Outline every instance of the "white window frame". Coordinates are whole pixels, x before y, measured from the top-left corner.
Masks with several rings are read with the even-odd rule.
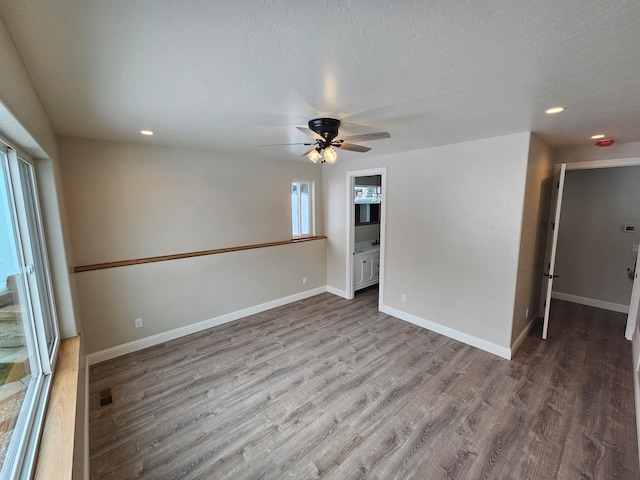
[[[291,207],[291,234],[293,239],[311,237],[315,236],[315,182],[310,180],[292,179],[290,186],[290,194],[295,183],[298,187],[298,201],[297,208],[294,208],[293,201],[293,197],[290,203]],[[300,199],[301,186],[307,183],[309,192],[307,211],[309,227],[309,232],[303,233],[302,231],[303,217],[303,211]],[[299,230],[297,234],[294,229],[296,217]]]
[[[17,222],[16,231],[19,259],[26,279],[25,304],[21,306],[30,311],[31,321],[24,324],[25,335],[28,340],[29,355],[37,364],[38,371],[32,372],[33,377],[27,390],[4,461],[0,469],[0,480],[27,480],[32,476],[38,445],[44,421],[44,416],[52,382],[52,372],[56,361],[60,338],[46,250],[46,246],[36,182],[34,161],[22,152],[18,152],[5,138],[0,137],[0,146],[7,159],[7,185],[10,207],[14,218]],[[36,276],[32,266],[36,264],[33,248],[41,249],[44,279],[48,293],[48,302],[43,306],[50,310],[53,333],[53,342],[50,348],[47,342],[42,310],[43,304]],[[34,233],[29,225],[25,195],[33,195],[35,222],[39,243],[34,243],[30,235]],[[30,165],[28,172],[31,191],[25,193],[21,180],[20,161]]]

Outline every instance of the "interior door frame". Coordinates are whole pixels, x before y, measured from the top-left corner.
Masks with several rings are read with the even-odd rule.
[[[628,340],[632,340],[635,328],[637,324],[640,311],[640,283],[638,280],[638,265],[640,258],[640,251],[636,258],[636,265],[633,284],[628,317],[625,332],[625,338]]]
[[[640,157],[631,157],[629,158],[612,159],[588,161],[574,162],[566,164],[566,171],[591,169],[610,168],[633,166],[640,166]],[[638,319],[638,314],[640,310],[640,282],[634,281],[630,302],[630,308],[625,331],[625,338],[631,341]]]
[[[346,214],[345,216],[347,224],[345,229],[346,233],[345,246],[345,271],[347,299],[353,299],[355,294],[353,282],[353,260],[355,240],[355,212],[353,195],[356,177],[381,175],[381,193],[382,199],[380,211],[380,261],[379,284],[379,294],[378,305],[380,310],[383,304],[384,266],[385,249],[386,211],[387,200],[386,187],[386,167],[378,167],[369,169],[346,171]]]

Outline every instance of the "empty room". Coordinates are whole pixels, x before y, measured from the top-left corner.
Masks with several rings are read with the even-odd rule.
[[[0,0],[0,157],[3,190],[0,196],[0,331],[1,479],[474,479],[639,478],[637,411],[640,400],[640,283],[636,281],[640,220],[636,197],[640,156],[639,35],[640,5],[630,0],[511,2],[506,0],[460,1],[187,1]]]

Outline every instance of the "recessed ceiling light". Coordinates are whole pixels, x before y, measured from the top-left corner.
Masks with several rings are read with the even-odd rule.
[[[149,130],[142,130],[139,132],[143,135],[150,136],[154,135],[154,132]]]
[[[550,108],[545,111],[546,114],[552,114],[559,113],[565,110],[565,108],[563,107],[552,107],[554,108]]]
[[[603,134],[596,134],[591,136],[591,139],[600,139],[605,137],[605,135]]]

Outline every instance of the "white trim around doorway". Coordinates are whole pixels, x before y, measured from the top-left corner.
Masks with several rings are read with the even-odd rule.
[[[346,298],[351,300],[354,296],[353,277],[353,258],[355,239],[355,217],[353,197],[354,182],[356,177],[381,175],[381,190],[382,200],[380,212],[380,262],[379,293],[378,308],[381,309],[383,305],[384,265],[386,211],[387,196],[386,187],[386,167],[379,167],[370,169],[346,171],[346,214],[345,216],[347,224],[345,229],[346,233],[345,245],[346,259],[345,257]]]

